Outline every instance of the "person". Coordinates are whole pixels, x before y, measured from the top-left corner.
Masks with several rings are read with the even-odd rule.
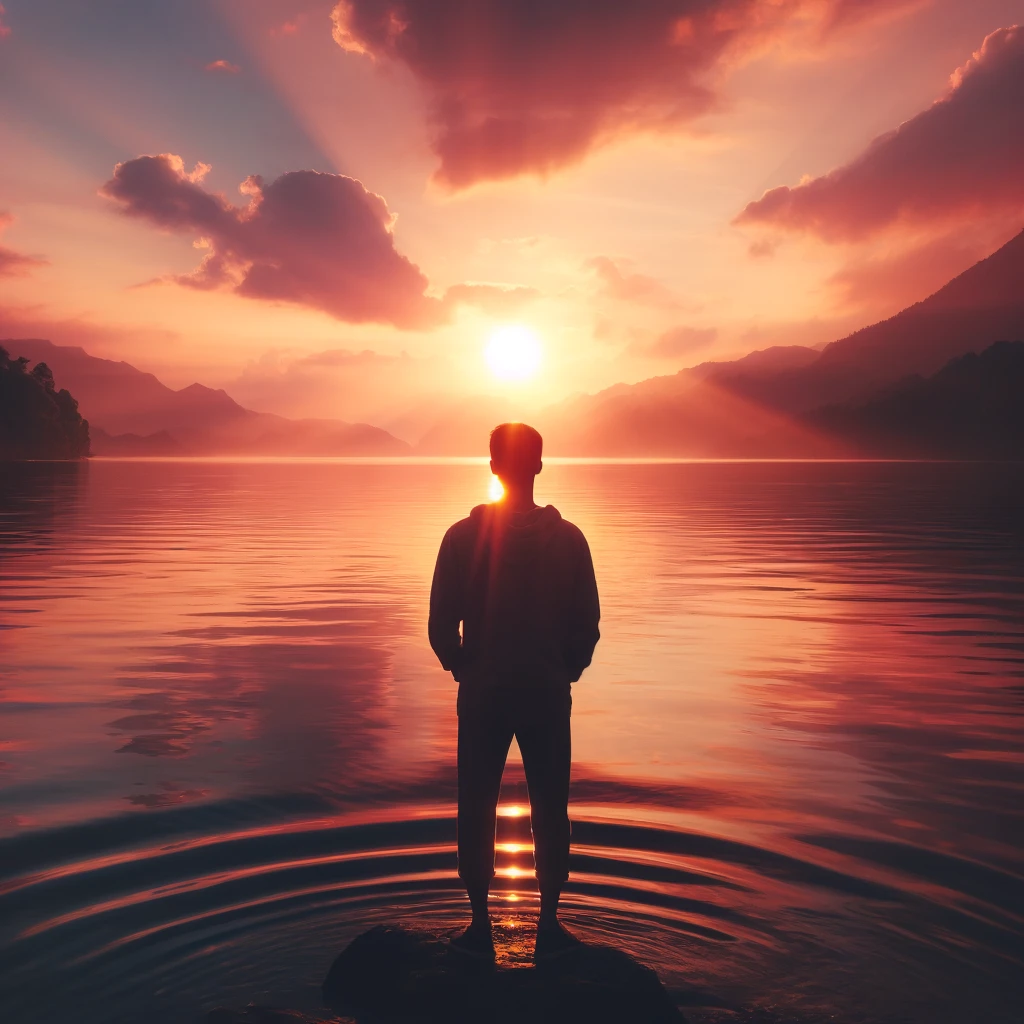
[[[556,909],[568,875],[570,828],[567,811],[569,785],[571,688],[590,663],[599,635],[599,600],[591,554],[583,533],[550,505],[539,507],[534,500],[534,480],[542,469],[542,435],[523,423],[502,423],[490,435],[491,470],[505,488],[502,500],[476,507],[446,532],[439,550],[430,593],[429,641],[441,664],[458,681],[458,867],[472,907],[472,924],[452,942],[454,949],[489,960],[495,958],[487,896],[494,873],[495,818],[502,774],[513,735],[521,751],[529,793],[535,864],[541,903],[534,956],[538,962],[578,946],[580,942],[559,923]]]

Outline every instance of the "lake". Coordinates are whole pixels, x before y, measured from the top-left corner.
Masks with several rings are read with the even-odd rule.
[[[602,601],[602,637],[592,666],[573,688],[573,859],[563,918],[584,939],[614,943],[656,968],[692,1021],[1020,1022],[1024,980],[1024,466],[877,463],[567,463],[546,464],[537,493],[583,529],[591,543]],[[344,943],[377,921],[407,921],[454,929],[469,912],[455,872],[455,687],[426,645],[426,599],[443,530],[488,496],[489,473],[483,461],[93,461],[87,464],[0,465],[0,994],[6,1022],[192,1022],[213,1005],[258,1002],[316,1009],[320,980]],[[528,963],[536,910],[525,781],[514,746],[503,785],[494,907],[501,960]]]

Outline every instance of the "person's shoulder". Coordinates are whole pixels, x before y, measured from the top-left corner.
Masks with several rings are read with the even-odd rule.
[[[582,530],[575,524],[559,514],[559,521],[557,527],[560,536],[568,542],[579,544],[586,544],[586,538]]]
[[[488,505],[478,505],[472,509],[470,515],[458,521],[448,528],[444,538],[456,541],[475,535],[482,517],[486,512]]]

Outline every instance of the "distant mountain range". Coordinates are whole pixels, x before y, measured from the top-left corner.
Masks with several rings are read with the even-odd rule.
[[[1003,394],[999,381],[980,372],[1004,361],[1013,366],[1017,348],[1001,349],[972,370],[973,363],[952,366],[926,388],[922,381],[959,357],[984,351],[995,343],[1024,340],[1024,231],[987,258],[974,265],[931,296],[888,319],[817,350],[798,346],[780,346],[756,352],[733,362],[708,363],[633,385],[617,385],[598,394],[575,398],[545,411],[537,420],[552,452],[568,455],[670,455],[684,457],[817,457],[890,454],[896,449],[934,454],[969,450],[975,455],[1008,449],[997,432],[986,438],[972,419],[985,400],[984,389],[993,387],[993,401]],[[934,433],[935,444],[925,444],[925,419],[918,430],[894,414],[901,400],[934,425],[941,408],[947,425]],[[976,401],[950,383],[978,371]],[[900,444],[888,444],[886,429],[899,432]],[[961,445],[957,432],[974,439]]]
[[[72,392],[91,427],[93,453],[124,455],[223,454],[320,455],[409,455],[410,446],[382,429],[366,424],[314,419],[296,420],[245,409],[222,390],[214,390],[197,383],[176,391],[129,364],[95,357],[78,347],[59,346],[42,339],[17,339],[2,342],[13,353],[50,366],[56,380]]]
[[[730,362],[711,362],[631,385],[618,384],[597,394],[572,397],[532,418],[545,436],[550,455],[724,458],[885,456],[1020,457],[1020,408],[1024,403],[1021,369],[1024,334],[1024,231],[931,296],[884,321],[858,331],[819,350],[796,345],[771,347]],[[91,427],[94,454],[455,455],[482,454],[490,427],[514,411],[489,397],[470,396],[435,412],[419,408],[409,420],[433,420],[415,448],[379,427],[328,420],[292,420],[243,408],[225,392],[195,384],[177,391],[127,363],[97,358],[80,349],[36,339],[0,341],[13,355],[48,364],[59,384],[72,392]]]

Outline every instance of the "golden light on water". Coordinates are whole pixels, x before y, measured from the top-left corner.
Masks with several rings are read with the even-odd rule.
[[[502,817],[520,817],[526,814],[526,808],[521,805],[515,804],[499,806],[497,814]]]
[[[490,480],[488,492],[489,501],[494,502],[501,500],[504,495],[504,488],[500,480],[497,476],[492,475]]]
[[[542,347],[539,337],[532,329],[523,325],[504,325],[495,329],[491,334],[485,350],[485,359],[493,375],[503,381],[522,381],[533,377],[539,369],[542,359]]]
[[[498,844],[498,848],[503,852],[514,854],[525,851],[529,848],[526,845],[513,842],[504,843]]]

